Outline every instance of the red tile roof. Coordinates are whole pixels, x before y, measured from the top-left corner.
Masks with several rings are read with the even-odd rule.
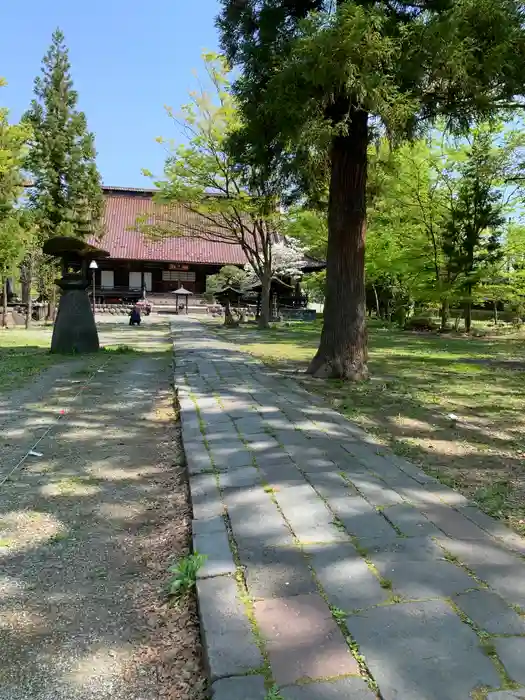
[[[165,212],[167,208],[162,208],[152,201],[154,190],[145,190],[133,188],[104,187],[106,203],[105,207],[104,224],[105,233],[101,241],[89,240],[92,244],[102,248],[110,253],[110,257],[114,259],[145,260],[150,261],[213,264],[245,264],[247,260],[240,246],[213,239],[212,233],[208,239],[193,237],[188,235],[167,237],[157,240],[152,240],[136,230],[130,230],[135,225],[137,217],[143,214]],[[187,212],[180,206],[169,210],[171,220],[176,220],[183,227],[188,218]]]

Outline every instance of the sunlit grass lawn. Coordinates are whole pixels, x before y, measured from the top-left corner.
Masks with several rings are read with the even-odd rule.
[[[525,535],[525,362],[512,369],[504,361],[522,362],[525,337],[519,334],[482,339],[406,333],[372,326],[370,330],[369,353],[370,381],[360,384],[315,380],[299,375],[309,388],[326,396],[341,412],[379,438],[396,452],[420,463],[429,471],[473,498],[490,514],[506,519],[516,529]],[[298,324],[261,332],[250,326],[229,330],[219,328],[219,332],[231,338],[245,350],[271,364],[287,369],[305,369],[318,346],[320,323]],[[451,413],[459,417],[457,423],[448,417]]]
[[[76,371],[79,377],[87,375],[103,360],[100,353],[91,355],[56,355],[49,352],[52,334],[52,326],[35,326],[29,330],[18,328],[0,330],[0,394],[25,386],[50,367],[74,361],[81,364]],[[166,341],[167,324],[147,324],[142,329],[131,329],[125,323],[112,324],[107,322],[100,325],[99,335],[105,354],[132,355],[137,352],[162,353],[169,352],[170,348]]]
[[[65,360],[49,353],[52,332],[50,328],[38,327],[34,329],[6,329],[0,331],[0,392],[4,392],[20,386],[27,382],[49,367]]]

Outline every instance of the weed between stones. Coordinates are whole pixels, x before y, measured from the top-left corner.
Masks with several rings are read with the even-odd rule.
[[[481,587],[485,589],[489,588],[488,584],[477,576],[474,571],[465,564],[455,555],[450,552],[438,542],[438,546],[443,550],[444,554],[443,558],[447,561],[457,566],[462,569]],[[434,541],[436,540],[432,538]]]
[[[170,566],[168,570],[172,575],[168,583],[167,590],[168,596],[173,600],[178,601],[185,597],[195,587],[197,579],[197,573],[204,564],[208,556],[195,552],[179,559],[174,565]]]
[[[520,688],[519,684],[515,683],[509,676],[497,653],[493,640],[493,636],[488,633],[476,625],[473,620],[466,615],[457,605],[452,599],[446,597],[446,601],[462,621],[470,627],[475,632],[478,637],[482,651],[491,659],[501,680],[501,690],[514,690]],[[477,700],[485,700],[487,694],[489,689],[481,688],[474,692],[478,692],[478,696],[472,695]]]

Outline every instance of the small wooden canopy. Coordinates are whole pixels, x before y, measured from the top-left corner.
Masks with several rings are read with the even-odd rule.
[[[180,288],[172,292],[174,294],[178,296],[188,296],[193,294],[192,292],[186,289],[182,286]]]
[[[293,290],[293,286],[290,285],[283,281],[279,278],[274,276],[271,280],[271,288],[278,287],[282,287],[283,291],[288,290]],[[259,280],[253,284],[247,287],[245,291],[260,291],[262,288],[262,284]]]
[[[193,294],[192,292],[188,290],[181,286],[180,288],[172,292],[175,296],[177,307],[177,314],[180,311],[179,306],[179,297],[182,297],[185,301],[185,310],[186,316],[188,313],[188,300],[189,296]]]

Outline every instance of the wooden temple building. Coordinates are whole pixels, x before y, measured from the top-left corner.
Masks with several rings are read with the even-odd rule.
[[[213,235],[205,238],[186,235],[151,239],[135,228],[137,217],[158,212],[159,205],[152,200],[155,190],[117,187],[104,187],[105,201],[104,236],[99,242],[94,239],[88,242],[102,246],[110,255],[98,262],[98,268],[95,272],[95,293],[97,302],[106,304],[132,302],[145,295],[155,304],[155,298],[174,296],[174,292],[182,288],[191,292],[191,299],[198,299],[206,290],[206,277],[217,273],[224,265],[244,266],[247,260],[240,246],[213,239]],[[286,302],[292,307],[305,302],[298,287],[287,286],[282,288]],[[184,218],[188,216],[183,207],[172,207],[170,211],[170,219],[177,221],[184,227]],[[302,267],[304,273],[324,268],[325,263],[307,258]]]

